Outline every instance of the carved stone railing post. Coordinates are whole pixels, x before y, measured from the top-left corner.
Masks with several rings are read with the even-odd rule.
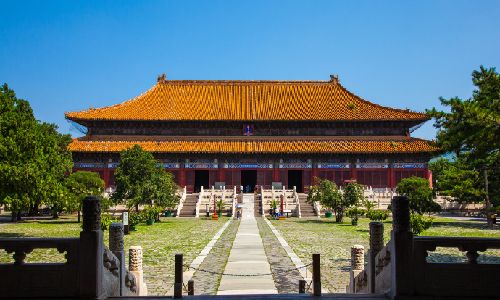
[[[378,253],[382,250],[384,246],[383,233],[384,231],[383,222],[377,221],[373,221],[369,223],[370,247],[368,251],[367,262],[368,287],[369,293],[375,293],[375,258]]]
[[[135,276],[138,290],[138,296],[147,296],[147,287],[145,283],[143,278],[142,259],[142,246],[131,246],[129,250],[129,271]]]
[[[410,296],[414,294],[413,261],[414,254],[413,243],[413,234],[411,231],[410,222],[409,201],[408,197],[400,196],[396,196],[391,200],[393,220],[393,229],[391,232],[392,247],[391,256],[391,288],[392,298],[400,296]]]
[[[349,293],[356,293],[356,283],[355,278],[363,271],[364,267],[364,247],[361,245],[355,245],[351,247],[351,269],[350,274]]]
[[[109,248],[112,252],[118,259],[120,261],[119,268],[120,296],[124,296],[123,291],[125,287],[125,278],[126,274],[125,265],[124,237],[124,227],[122,223],[112,223],[109,227]]]
[[[101,230],[101,201],[99,197],[93,196],[87,196],[82,200],[83,212],[83,229],[80,234],[80,247],[79,251],[80,259],[79,263],[80,267],[79,272],[80,298],[91,298],[96,299],[102,297],[104,292],[102,284],[103,282],[103,233]]]

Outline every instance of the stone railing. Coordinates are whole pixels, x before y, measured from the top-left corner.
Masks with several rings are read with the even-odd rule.
[[[141,291],[138,287],[143,286],[143,282],[138,282],[133,274],[129,273],[125,266],[123,244],[123,224],[119,223],[110,224],[110,242],[109,249],[104,245],[100,219],[101,209],[101,202],[98,197],[90,196],[83,199],[83,228],[79,238],[14,238],[0,239],[0,249],[4,249],[9,253],[13,253],[14,264],[0,264],[0,274],[9,276],[2,276],[2,283],[0,287],[0,298],[54,298],[77,299],[81,298],[102,299],[112,296],[136,296]],[[25,263],[26,256],[34,250],[39,248],[55,248],[61,253],[66,252],[65,257],[67,261],[63,263]]]
[[[409,202],[408,198],[396,196],[392,199],[393,227],[391,234],[391,240],[383,248],[383,224],[379,222],[370,222],[370,248],[367,255],[368,261],[366,268],[362,268],[363,246],[353,246],[351,258],[351,279],[346,291],[353,293],[381,293],[389,295],[393,299],[401,297],[407,298],[454,299],[491,298],[498,297],[497,280],[500,269],[500,264],[478,263],[479,253],[490,249],[500,249],[500,239],[494,238],[452,237],[414,237],[410,225]],[[435,251],[437,247],[448,247],[457,248],[461,251],[466,251],[467,263],[440,263],[427,261],[428,251]]]
[[[202,187],[199,195],[197,207],[198,210],[200,206],[204,207],[207,203],[211,209],[213,209],[214,199],[217,201],[222,199],[225,205],[225,209],[231,216],[235,216],[235,209],[237,193],[236,192],[236,186],[232,189],[226,189],[224,185],[221,189],[215,189],[213,186],[211,189],[207,190]]]
[[[391,241],[384,248],[383,241],[383,222],[373,221],[369,223],[370,241],[370,249],[368,250],[367,257],[368,260],[366,269],[364,265],[364,247],[360,245],[351,246],[351,261],[350,282],[346,289],[347,292],[354,293],[384,293],[390,290],[391,269],[390,264],[390,255]]]
[[[414,293],[425,296],[430,295],[437,297],[476,297],[480,298],[493,297],[498,297],[498,277],[500,273],[500,264],[478,263],[477,259],[479,256],[478,252],[483,252],[489,249],[500,249],[500,239],[494,238],[454,237],[414,237],[414,270],[413,274],[414,280]],[[435,251],[437,247],[458,248],[458,250],[466,252],[467,262],[461,263],[447,263],[427,262],[426,259],[429,251]]]
[[[182,191],[181,197],[178,205],[176,211],[176,217],[179,217],[181,209],[182,209],[184,201],[185,201],[187,195],[186,188],[185,186]]]
[[[80,259],[80,251],[86,251],[86,247],[80,243],[80,238],[5,238],[0,240],[0,249],[4,249],[9,254],[13,253],[14,264],[0,264],[0,274],[2,274],[2,282],[0,286],[0,298],[29,298],[35,296],[40,297],[56,297],[79,298],[81,294],[86,292],[84,290],[80,292],[82,283],[79,279],[80,275],[84,273]],[[34,250],[41,248],[55,248],[61,253],[66,252],[65,257],[67,261],[64,263],[36,263],[38,264],[25,263],[25,257]]]
[[[283,196],[283,208],[288,210],[289,208],[292,212],[296,211],[298,202],[298,196],[295,189],[290,189],[288,190],[283,187],[283,189],[276,189],[275,190],[273,186],[271,189],[261,189],[261,195],[263,215],[264,216],[266,211],[269,211],[271,207],[270,205],[272,200],[280,201]]]
[[[231,197],[232,201],[231,203],[232,207],[232,212],[231,214],[233,217],[236,216],[236,212],[237,196],[236,187],[233,187],[233,192]]]

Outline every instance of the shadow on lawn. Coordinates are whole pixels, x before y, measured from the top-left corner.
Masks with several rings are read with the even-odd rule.
[[[0,232],[0,238],[11,238],[26,237],[24,233],[6,233]]]
[[[457,227],[465,229],[472,229],[491,230],[498,229],[498,227],[487,227],[486,222],[479,222],[463,221],[459,221],[453,220],[455,221],[442,221],[434,222],[432,227]]]

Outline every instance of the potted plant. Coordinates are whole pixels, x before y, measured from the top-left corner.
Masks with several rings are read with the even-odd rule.
[[[153,225],[155,220],[159,217],[160,212],[161,208],[155,207],[149,207],[144,210],[143,211],[144,214],[146,218],[146,224],[149,225]]]
[[[352,207],[346,211],[346,216],[351,218],[352,225],[356,226],[357,224],[358,226],[358,220],[359,216],[361,216],[365,214],[365,211],[362,209],[357,208],[359,207]]]
[[[218,214],[219,217],[223,216],[222,215],[222,210],[225,209],[225,204],[223,200],[224,199],[220,199],[216,202]]]
[[[271,217],[274,217],[276,206],[277,208],[280,204],[280,201],[275,199],[272,199],[270,202],[271,211],[270,214]]]
[[[135,226],[142,222],[144,217],[143,218],[143,214],[139,212],[130,212],[129,215],[129,230],[132,231],[136,231]]]
[[[381,221],[385,220],[389,217],[389,213],[388,211],[378,210],[369,210],[366,214],[366,215],[370,220],[375,221]]]

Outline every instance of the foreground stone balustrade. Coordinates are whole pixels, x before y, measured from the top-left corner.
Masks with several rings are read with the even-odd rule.
[[[361,263],[360,256],[362,252],[359,246],[352,246],[352,262],[351,279],[347,292],[360,293],[370,292],[389,295],[391,299],[432,298],[453,299],[492,298],[498,297],[497,280],[500,273],[500,264],[481,263],[477,261],[479,253],[491,249],[500,249],[500,239],[491,238],[451,237],[413,237],[410,227],[409,206],[409,200],[405,197],[394,197],[392,201],[393,213],[393,229],[391,233],[391,240],[383,248],[383,224],[379,222],[370,222],[370,248],[368,252],[368,264],[366,270],[360,270]],[[465,251],[468,261],[463,263],[441,263],[427,262],[428,252],[435,251],[437,247],[450,247]]]
[[[137,296],[137,285],[134,275],[126,270],[124,263],[123,238],[123,224],[114,222],[110,227],[110,246],[109,250],[103,243],[103,233],[101,229],[101,202],[98,197],[90,196],[83,199],[83,227],[79,238],[18,238],[0,239],[0,249],[4,249],[9,253],[13,253],[14,264],[0,264],[0,298],[15,299],[38,299],[42,298],[79,299],[104,299],[111,296]],[[31,263],[27,264],[23,261],[33,250],[40,248],[55,248],[61,253],[67,252],[64,257],[68,260],[64,263]]]
[[[482,263],[477,263],[478,252],[483,252],[489,249],[500,249],[500,239],[490,238],[460,237],[415,237],[414,242],[414,262],[415,294],[422,295],[426,295],[456,297],[498,297],[498,277],[500,273],[500,264]],[[437,247],[446,247],[457,248],[461,251],[466,251],[467,262],[461,263],[443,263],[427,262],[426,259],[429,251],[435,251]]]

